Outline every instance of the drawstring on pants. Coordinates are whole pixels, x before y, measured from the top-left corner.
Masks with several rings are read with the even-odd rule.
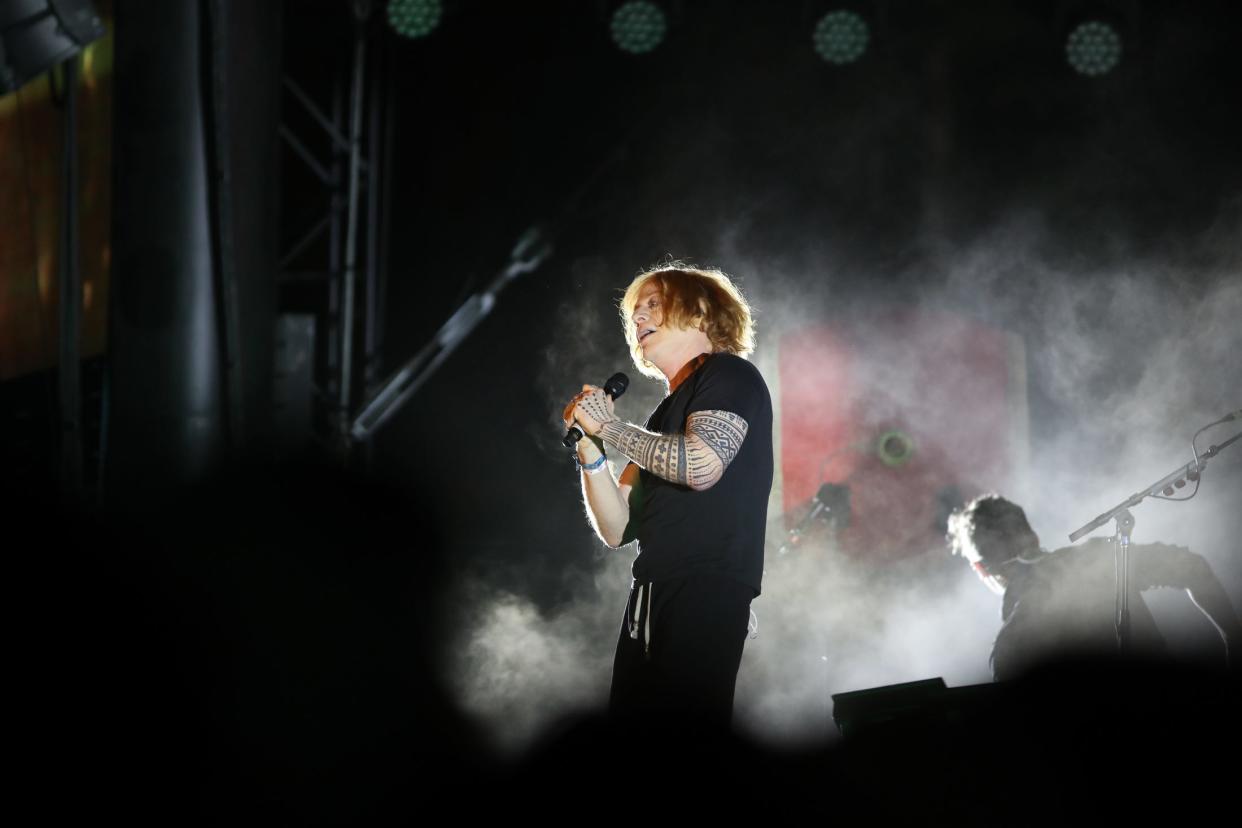
[[[631,639],[636,640],[642,635],[644,644],[644,655],[649,656],[650,652],[651,630],[651,606],[652,584],[648,582],[636,582],[632,588],[630,612],[628,614],[628,626]]]

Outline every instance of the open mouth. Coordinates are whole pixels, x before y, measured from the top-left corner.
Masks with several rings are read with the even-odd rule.
[[[641,342],[647,337],[655,332],[655,329],[650,329],[643,332],[639,335],[637,342]]]

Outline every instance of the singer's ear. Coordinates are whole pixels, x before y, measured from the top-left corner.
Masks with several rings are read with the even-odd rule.
[[[699,330],[705,332],[706,328],[706,322],[709,312],[709,308],[706,299],[699,298],[697,312],[692,321],[695,327]]]

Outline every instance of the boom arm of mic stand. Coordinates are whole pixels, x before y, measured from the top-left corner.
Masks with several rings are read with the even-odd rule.
[[[483,292],[472,295],[441,328],[435,338],[392,374],[370,396],[351,424],[349,436],[356,441],[366,440],[406,402],[489,313],[495,305],[496,296],[507,283],[518,276],[536,269],[551,254],[551,244],[544,239],[539,227],[532,227],[520,238],[510,256],[510,262]]]
[[[1089,522],[1069,535],[1069,540],[1073,542],[1111,520],[1125,510],[1137,504],[1147,497],[1161,493],[1165,488],[1190,475],[1200,473],[1206,468],[1206,460],[1218,454],[1220,450],[1237,440],[1240,435],[1236,435],[1218,446],[1213,446],[1196,461],[1191,461],[1155,483],[1137,492],[1125,501]]]
[[[626,156],[628,149],[627,141],[623,140],[596,170],[582,184],[562,209],[560,216],[549,226],[532,226],[519,238],[510,254],[509,264],[483,293],[472,296],[441,329],[435,338],[389,377],[369,397],[353,420],[349,430],[349,437],[356,441],[365,440],[409,399],[444,360],[494,306],[496,295],[507,282],[519,275],[536,269],[552,253],[552,243],[576,211],[579,202],[606,170]]]

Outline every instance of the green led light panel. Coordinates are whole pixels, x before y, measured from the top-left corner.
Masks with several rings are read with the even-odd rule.
[[[844,9],[830,12],[822,17],[816,26],[813,35],[814,49],[825,61],[839,65],[844,65],[856,61],[865,53],[870,38],[869,27],[865,20],[856,13]]]
[[[1120,36],[1110,25],[1097,21],[1090,21],[1079,25],[1069,34],[1066,45],[1066,54],[1069,64],[1079,73],[1093,77],[1102,75],[1111,71],[1119,64],[1122,53],[1122,41]]]
[[[619,6],[612,16],[610,28],[613,41],[621,50],[633,54],[643,54],[654,50],[662,41],[667,29],[667,24],[664,12],[660,7],[646,0],[633,0]]]
[[[387,11],[388,21],[393,30],[402,36],[410,38],[421,38],[430,34],[439,24],[442,14],[442,0],[389,0]]]

